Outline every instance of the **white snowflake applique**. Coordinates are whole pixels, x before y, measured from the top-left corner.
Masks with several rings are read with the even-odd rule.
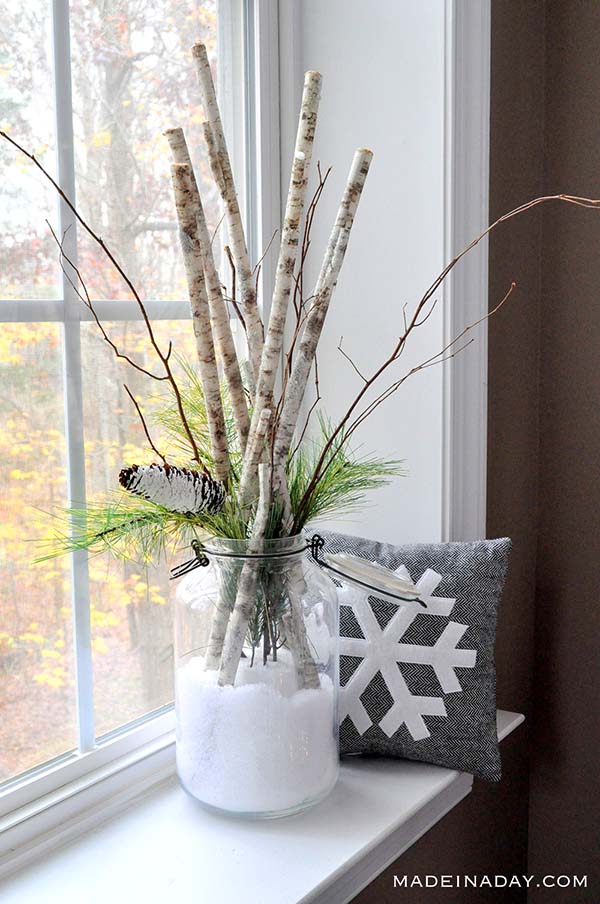
[[[346,589],[340,599],[341,604],[350,606],[363,634],[362,638],[340,637],[340,654],[360,658],[361,662],[344,687],[340,688],[340,722],[349,715],[360,735],[364,734],[373,723],[360,698],[378,672],[382,675],[394,702],[378,725],[390,738],[404,723],[414,740],[423,740],[431,735],[422,716],[447,716],[443,697],[419,696],[411,693],[397,663],[418,663],[432,666],[444,693],[462,692],[462,688],[455,672],[455,668],[473,668],[476,663],[476,650],[456,648],[468,626],[450,620],[433,646],[402,642],[402,638],[418,615],[449,616],[455,604],[456,599],[431,596],[443,577],[428,568],[416,585],[427,608],[422,608],[418,602],[409,602],[400,606],[385,628],[381,628],[370,605],[368,595],[355,589]],[[401,565],[394,573],[410,579],[407,569]]]

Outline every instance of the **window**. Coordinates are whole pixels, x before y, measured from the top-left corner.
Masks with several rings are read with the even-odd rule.
[[[78,262],[101,317],[113,337],[139,359],[152,361],[137,309],[99,251],[81,232],[33,167],[4,142],[0,149],[5,172],[0,189],[0,322],[0,494],[2,513],[0,523],[0,783],[25,778],[57,758],[71,759],[134,723],[162,711],[172,700],[172,638],[167,567],[149,569],[79,554],[33,566],[36,539],[48,531],[47,513],[115,489],[121,465],[147,459],[142,433],[122,386],[124,378],[141,399],[155,388],[117,362],[59,268],[56,248],[44,219],[49,221]],[[203,159],[199,97],[189,51],[193,41],[204,40],[214,58],[226,115],[233,107],[231,85],[242,91],[231,72],[241,72],[241,3],[212,0],[110,0],[35,0],[5,8],[0,24],[2,39],[0,118],[3,128],[34,152],[109,245],[145,298],[159,337],[191,355],[192,339],[170,187],[168,146],[161,133],[173,124],[184,126],[200,181],[205,181],[206,212],[216,227],[219,220],[218,202]],[[233,135],[234,159],[242,143],[243,136]]]
[[[279,186],[287,184],[303,69],[320,68],[327,83],[318,127],[324,163],[335,166],[315,234],[314,249],[322,249],[354,144],[372,143],[377,159],[338,304],[342,316],[355,318],[355,343],[371,354],[387,332],[379,312],[392,316],[398,278],[410,296],[449,259],[487,223],[486,169],[489,105],[489,3],[382,4],[379,17],[365,18],[359,3],[297,4],[263,0],[62,0],[32,0],[0,16],[0,124],[36,152],[118,254],[142,289],[159,334],[180,343],[191,340],[168,178],[168,153],[160,133],[179,120],[186,130],[201,179],[198,96],[188,55],[189,44],[201,37],[211,46],[238,186],[244,197],[251,255],[257,261],[280,220]],[[44,512],[113,488],[121,463],[135,460],[143,438],[121,389],[124,375],[98,337],[86,312],[63,280],[45,217],[77,254],[102,319],[130,350],[147,354],[137,312],[92,245],[82,238],[43,181],[2,141],[0,189],[0,707],[0,814],[85,775],[91,784],[103,767],[147,741],[154,743],[170,721],[171,691],[169,593],[165,569],[148,574],[100,558],[57,560],[33,567],[34,540],[48,528]],[[412,531],[415,509],[439,525],[440,536],[461,540],[482,535],[485,474],[485,343],[436,376],[438,418],[422,424],[423,388],[415,382],[411,409],[386,410],[376,444],[389,435],[396,453],[410,460],[412,498],[387,496],[387,527],[380,496],[370,515],[348,529],[396,539],[399,514]],[[484,249],[447,283],[448,317],[442,328],[449,337],[487,310]],[[328,413],[334,418],[339,387],[338,324],[331,319],[330,336]],[[434,487],[425,449],[431,426],[440,476]],[[260,275],[269,286],[277,255],[264,259]],[[370,265],[389,280],[372,293]],[[390,22],[402,15],[402,54]],[[389,221],[397,209],[402,210],[402,233]],[[433,511],[419,487],[438,500]],[[391,63],[397,82],[384,78]]]

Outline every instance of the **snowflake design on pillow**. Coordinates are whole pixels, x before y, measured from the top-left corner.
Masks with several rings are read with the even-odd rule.
[[[347,585],[340,591],[340,606],[348,606],[352,611],[363,637],[341,636],[339,654],[361,660],[357,667],[340,691],[340,723],[348,715],[361,736],[374,724],[361,698],[379,673],[393,702],[378,724],[389,738],[404,724],[414,740],[422,740],[431,736],[423,716],[447,717],[443,696],[422,696],[412,693],[402,673],[401,664],[429,665],[434,671],[443,694],[460,693],[462,689],[456,673],[457,668],[475,668],[477,650],[458,648],[458,644],[469,626],[449,620],[434,644],[427,646],[406,641],[405,636],[417,617],[440,616],[448,618],[457,600],[432,595],[442,579],[441,575],[428,568],[416,584],[426,609],[414,601],[399,606],[385,626],[380,625],[370,601],[373,597]],[[395,573],[410,580],[410,575],[404,566],[400,566]]]

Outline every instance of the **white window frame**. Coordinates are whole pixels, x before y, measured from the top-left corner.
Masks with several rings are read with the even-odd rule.
[[[81,791],[81,784],[95,781],[94,774],[104,778],[112,762],[146,762],[146,775],[156,777],[156,755],[173,743],[174,715],[172,703],[99,737],[94,727],[93,677],[88,563],[86,551],[74,551],[70,557],[77,716],[77,748],[40,765],[5,783],[0,794],[0,833],[27,821],[27,838],[36,819],[46,808]],[[62,349],[68,504],[83,504],[86,496],[81,355],[81,324],[93,320],[91,312],[83,305],[63,272],[60,285],[61,297],[56,299],[0,301],[0,323],[56,322],[62,325]],[[253,140],[254,125],[248,114],[255,108],[248,99],[256,92],[252,70],[247,68],[248,46],[244,39],[246,19],[251,15],[252,0],[218,0],[219,83],[229,147],[246,221],[252,223],[250,234],[257,234],[253,223],[255,186],[247,182],[246,150]],[[57,181],[70,199],[76,199],[72,105],[69,0],[50,0],[52,11],[54,94],[56,109]],[[102,321],[141,321],[139,309],[133,300],[96,301],[95,310]],[[149,300],[144,303],[151,320],[190,320],[188,300],[167,301]],[[58,199],[58,231],[64,238],[66,256],[77,263],[76,220],[67,205]],[[2,837],[8,848],[10,832]]]
[[[444,46],[444,169],[443,183],[445,216],[443,241],[445,262],[452,260],[476,236],[482,233],[489,223],[489,168],[491,0],[444,0],[445,33]],[[475,540],[486,536],[488,326],[482,321],[477,332],[477,339],[466,354],[449,359],[443,366],[442,505],[440,535],[444,541]],[[301,59],[302,4],[294,0],[278,0],[279,46],[286,48],[279,65],[279,119],[283,167],[277,198],[284,198],[287,186],[286,161],[291,159],[295,129],[294,112],[299,106],[303,77]],[[486,238],[453,269],[442,285],[444,345],[461,333],[465,325],[479,321],[488,313],[488,242]],[[268,123],[263,122],[258,125],[268,135]]]
[[[489,225],[489,154],[491,63],[491,0],[445,0],[445,159],[444,190],[445,194],[444,259],[450,262],[476,236],[482,233]],[[486,536],[488,358],[488,324],[484,320],[478,329],[477,340],[465,355],[457,355],[444,365],[443,402],[442,536],[447,541],[475,540]],[[488,313],[488,242],[486,238],[453,269],[443,284],[444,335],[446,343],[459,334],[466,324],[479,322]]]
[[[259,257],[281,219],[281,203],[288,177],[283,137],[292,127],[301,87],[299,5],[296,0],[219,0],[219,41],[232,49],[231,59],[220,58],[219,83],[232,101],[223,112],[237,174],[245,173],[238,186],[246,214],[252,257]],[[87,718],[80,729],[80,750],[59,759],[0,794],[0,876],[113,814],[133,797],[174,771],[174,713],[163,711],[93,744],[93,726]],[[490,58],[490,0],[445,0],[446,20],[445,173],[445,247],[448,260],[488,223]],[[444,373],[444,536],[448,539],[468,539],[485,535],[487,368],[487,331],[472,353],[452,360]],[[456,327],[478,319],[487,309],[487,248],[484,242],[480,250],[445,282],[445,331],[449,337],[457,333]],[[78,706],[83,706],[91,691],[90,628],[86,597],[74,599],[76,635],[83,645],[78,656]],[[0,303],[0,321],[24,321],[20,307],[27,304],[28,320],[63,322],[62,301]],[[74,409],[66,414],[76,422],[71,455],[81,455],[81,386],[69,370],[64,378]],[[79,354],[79,325],[91,315],[70,297],[64,337]],[[150,301],[147,308],[152,319],[182,319],[188,316],[187,302]],[[98,303],[100,318],[137,319],[132,302]],[[70,495],[78,499],[83,486],[82,456],[69,481]],[[54,38],[60,66],[68,67],[69,54],[63,32]],[[68,17],[68,0],[53,0],[55,15]],[[72,142],[63,150],[63,166],[72,173]],[[262,272],[266,284],[271,283],[275,262],[266,260]],[[80,581],[86,565],[83,558],[72,561]],[[243,79],[245,86],[243,99],[231,89]],[[68,212],[62,212],[61,228],[68,224]],[[73,183],[62,182],[68,194]],[[68,81],[68,68],[60,76]]]

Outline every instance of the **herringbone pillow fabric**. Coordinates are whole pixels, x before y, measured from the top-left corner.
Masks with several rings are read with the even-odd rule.
[[[414,602],[399,606],[347,585],[340,586],[340,748],[342,755],[361,754],[401,757],[428,762],[469,773],[490,781],[498,781],[502,772],[497,738],[494,647],[498,606],[506,574],[511,541],[507,538],[464,543],[419,544],[398,546],[331,532],[322,532],[326,553],[347,553],[360,556],[408,576],[418,585],[427,609]]]

